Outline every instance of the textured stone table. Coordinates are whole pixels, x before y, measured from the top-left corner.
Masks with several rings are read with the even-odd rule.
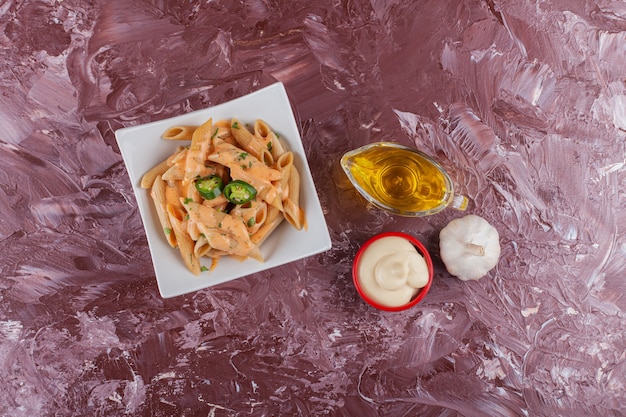
[[[1,3],[2,51],[0,110],[0,416],[617,416],[626,415],[626,196],[625,140],[626,124],[626,6],[618,1],[442,0],[264,1],[10,0]],[[229,100],[278,81],[284,82],[294,107],[333,243],[329,252],[171,300],[160,298],[137,205],[113,134],[116,129],[174,116]],[[470,202],[468,212],[484,216],[501,232],[502,257],[497,268],[478,282],[461,282],[447,273],[438,255],[438,231],[461,212],[450,210],[422,219],[397,218],[364,205],[337,166],[343,152],[379,140],[390,140],[417,147],[441,161]],[[423,303],[408,312],[390,314],[376,311],[359,299],[351,282],[351,261],[361,243],[379,231],[408,231],[423,241],[434,255],[435,281]]]

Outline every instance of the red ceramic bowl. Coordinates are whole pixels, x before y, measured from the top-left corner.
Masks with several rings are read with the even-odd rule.
[[[362,299],[375,308],[385,311],[394,312],[406,310],[418,304],[425,296],[429,290],[433,280],[433,263],[428,251],[421,242],[412,236],[401,232],[386,232],[377,235],[369,239],[359,250],[354,258],[352,271],[353,281],[358,293]],[[381,304],[373,300],[366,294],[361,285],[358,275],[358,269],[360,261],[367,248],[374,242],[382,238],[391,236],[400,237],[405,239],[411,243],[424,258],[426,262],[429,274],[427,284],[417,292],[410,302],[402,306],[392,307]]]

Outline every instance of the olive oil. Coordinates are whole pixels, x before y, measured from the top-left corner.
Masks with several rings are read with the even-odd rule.
[[[411,216],[416,216],[432,214],[441,210],[447,206],[453,197],[453,191],[451,181],[443,169],[434,161],[419,151],[390,142],[381,142],[368,145],[345,154],[341,161],[341,165],[353,184],[362,195],[371,202],[396,214]]]

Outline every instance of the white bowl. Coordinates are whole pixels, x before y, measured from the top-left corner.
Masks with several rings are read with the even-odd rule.
[[[167,119],[142,125],[120,129],[114,132],[132,184],[146,233],[159,290],[163,298],[177,296],[220,284],[323,252],[332,248],[328,230],[289,100],[282,83],[276,83],[257,91],[216,106]],[[301,175],[300,203],[304,210],[308,227],[300,232],[284,221],[260,247],[264,263],[251,259],[240,261],[226,257],[219,260],[217,267],[211,271],[206,271],[197,276],[191,273],[185,266],[177,249],[171,248],[165,239],[148,190],[140,188],[140,181],[145,172],[172,154],[177,146],[188,143],[161,139],[161,135],[169,127],[179,125],[199,125],[210,118],[214,120],[229,119],[235,117],[244,123],[253,123],[255,119],[262,119],[276,131],[294,154],[294,162]],[[209,268],[211,261],[207,259],[202,262]]]

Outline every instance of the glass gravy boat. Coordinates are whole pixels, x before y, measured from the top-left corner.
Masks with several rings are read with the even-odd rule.
[[[365,199],[374,205],[393,214],[410,217],[419,217],[435,214],[448,207],[463,211],[467,208],[468,200],[465,196],[455,195],[452,181],[441,165],[425,154],[415,149],[391,142],[376,142],[345,153],[341,159],[341,166],[352,184]]]

